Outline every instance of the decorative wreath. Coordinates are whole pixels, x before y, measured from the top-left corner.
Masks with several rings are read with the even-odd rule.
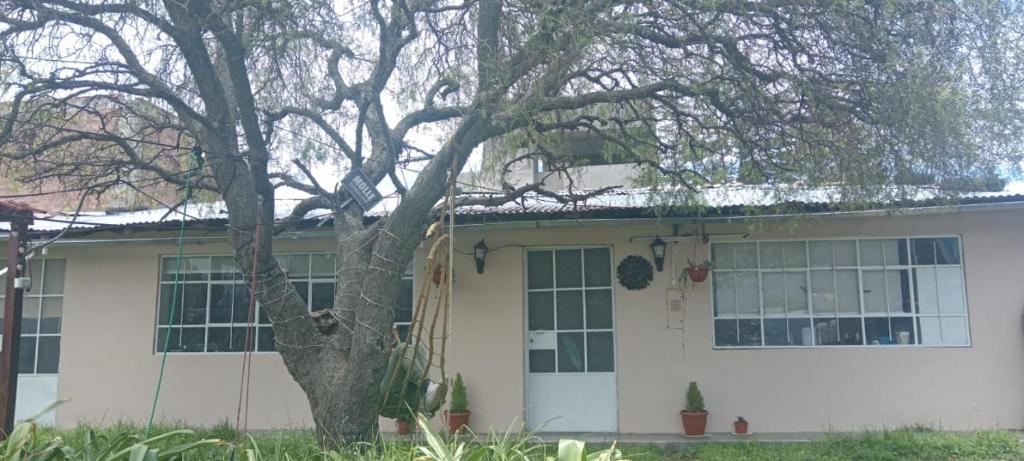
[[[618,266],[617,273],[619,283],[624,287],[630,290],[640,290],[646,288],[653,279],[654,273],[652,264],[644,257],[637,255],[631,255],[623,259]]]

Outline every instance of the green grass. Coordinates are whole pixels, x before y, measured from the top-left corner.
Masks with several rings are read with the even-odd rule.
[[[786,443],[742,442],[728,443],[709,443],[665,449],[656,445],[626,445],[621,448],[625,458],[635,461],[673,460],[678,461],[701,460],[705,461],[732,460],[817,460],[828,461],[859,460],[1024,460],[1024,448],[1017,434],[999,431],[985,431],[969,433],[952,433],[909,428],[899,430],[848,435],[832,435],[810,442]],[[311,433],[306,431],[276,431],[253,434],[263,460],[270,461],[325,459],[318,448]],[[373,446],[343,451],[330,461],[410,461],[418,455],[410,442],[380,442]],[[83,443],[88,428],[83,426],[70,430],[43,429],[40,435],[45,438],[61,437],[67,446],[77,446]],[[195,428],[198,437],[237,441],[242,439],[229,425],[224,424],[210,428]],[[187,461],[226,460],[227,447],[219,446],[204,448],[187,456]],[[95,430],[99,434],[108,436],[128,431],[141,433],[140,427],[124,424],[116,424]],[[545,455],[554,456],[554,448],[549,446],[530,445],[530,459],[542,460]],[[487,459],[521,459],[510,456],[511,448],[495,450],[509,456],[496,456]],[[183,427],[179,426],[162,426],[154,429],[154,435]],[[514,438],[505,438],[504,445],[515,445]]]

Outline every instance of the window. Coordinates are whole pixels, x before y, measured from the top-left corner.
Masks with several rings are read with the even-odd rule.
[[[21,326],[21,342],[19,354],[19,374],[56,374],[58,370],[60,351],[61,325],[66,261],[62,259],[34,259],[29,261],[29,269],[33,287],[25,293],[23,304],[23,316]],[[0,281],[0,304],[4,298],[5,284]],[[0,308],[0,333],[3,327],[2,308]],[[8,261],[0,259],[0,267],[6,267]]]
[[[240,352],[245,350],[250,296],[249,284],[237,267],[232,256],[191,256],[182,258],[174,322],[169,322],[170,306],[174,297],[174,288],[176,257],[162,258],[155,351],[162,352],[170,330],[170,352]],[[333,306],[336,284],[336,270],[335,255],[327,253],[277,255],[278,262],[311,312]],[[395,310],[395,325],[403,339],[407,333],[412,315],[413,290],[412,271],[407,271],[402,280],[401,290]],[[271,322],[257,304],[254,346],[256,351],[275,351],[275,344]]]
[[[714,340],[715,347],[762,347],[864,345],[967,345],[969,341],[966,300],[960,241],[957,237],[932,237],[764,242],[712,243],[713,277]]]
[[[162,352],[170,330],[170,352],[244,352],[246,345],[250,295],[249,285],[231,256],[190,256],[182,259],[174,322],[169,322],[170,308],[174,294],[176,257],[164,257],[162,262],[155,351]],[[335,256],[331,254],[290,254],[277,256],[279,263],[311,312],[333,306],[335,284]],[[254,345],[256,351],[274,351],[275,346],[271,322],[257,305]]]
[[[529,372],[536,373],[614,372],[614,353],[611,256],[609,248],[586,248],[582,249],[533,250],[527,251],[527,321],[529,333]]]

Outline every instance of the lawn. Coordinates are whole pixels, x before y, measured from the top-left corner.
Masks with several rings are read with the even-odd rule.
[[[622,447],[622,458],[637,461],[672,460],[830,460],[1009,460],[1024,459],[1024,448],[1017,434],[999,431],[986,431],[970,433],[953,433],[914,429],[903,429],[884,432],[869,432],[853,435],[834,435],[811,442],[781,443],[737,442],[688,445],[676,449],[650,445],[626,445]],[[359,461],[378,460],[387,461],[412,460],[422,455],[416,448],[426,442],[382,442],[370,447],[357,447],[324,455],[317,447],[311,433],[301,431],[260,433],[253,435],[260,459],[268,461],[300,460]],[[61,444],[81,453],[88,440],[110,440],[124,434],[140,434],[140,428],[127,425],[116,425],[92,431],[85,426],[63,432],[41,428],[36,436],[38,446],[44,446],[59,438]],[[499,436],[490,438],[491,450],[480,460],[543,460],[545,456],[557,456],[557,447],[549,445],[534,444],[520,438]],[[194,429],[195,433],[153,443],[153,447],[164,448],[206,438],[238,441],[240,436],[226,425],[213,428]],[[231,458],[231,444],[223,443],[199,448],[188,453],[181,459],[194,461],[244,459],[238,456]],[[161,427],[154,430],[154,435],[166,433],[181,427]],[[591,451],[608,446],[588,446]],[[482,445],[471,441],[469,449]],[[0,461],[14,460],[0,455]],[[88,458],[68,457],[75,460]]]

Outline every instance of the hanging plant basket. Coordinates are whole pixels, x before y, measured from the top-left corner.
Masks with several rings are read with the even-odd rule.
[[[654,270],[652,264],[642,256],[632,255],[623,259],[618,266],[617,271],[618,282],[624,287],[630,290],[640,290],[646,288],[653,279],[653,274]]]
[[[697,283],[704,282],[707,278],[709,274],[710,268],[708,267],[692,267],[686,269],[686,271],[693,282]]]

